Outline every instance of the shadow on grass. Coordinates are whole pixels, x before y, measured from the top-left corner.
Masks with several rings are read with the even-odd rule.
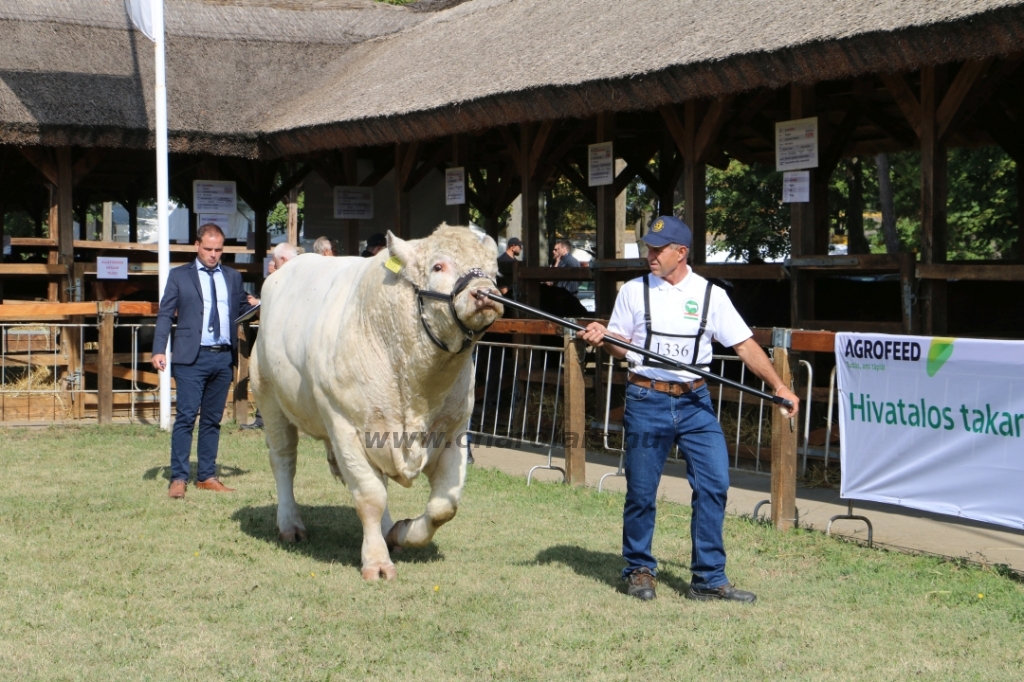
[[[217,479],[228,479],[245,475],[251,471],[232,466],[217,465],[216,473]],[[160,477],[170,482],[171,470],[170,466],[161,466],[148,469],[142,476],[143,480],[155,480]],[[197,481],[197,463],[193,462],[190,465],[190,481]]]
[[[308,541],[289,544],[280,542],[278,537],[276,505],[250,506],[240,508],[230,518],[238,523],[240,530],[251,537],[280,547],[288,551],[298,553],[324,563],[335,563],[359,568],[361,564],[362,525],[354,508],[343,506],[299,506],[300,514],[308,534]],[[397,566],[403,563],[430,563],[444,560],[444,556],[433,542],[422,548],[402,548],[390,551],[392,560]]]
[[[621,555],[604,552],[599,552],[572,545],[556,545],[539,552],[535,561],[540,564],[560,563],[570,568],[579,575],[607,585],[625,594],[626,584],[621,577],[623,562]],[[662,566],[658,572],[657,578],[659,585],[667,587],[682,595],[688,590],[689,583]]]

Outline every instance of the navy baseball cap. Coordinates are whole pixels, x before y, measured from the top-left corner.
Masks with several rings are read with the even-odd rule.
[[[507,247],[518,246],[522,246],[522,243],[520,239],[516,237],[513,237],[507,240]]]
[[[673,243],[685,246],[689,248],[692,246],[692,234],[690,228],[682,221],[672,216],[658,216],[651,224],[647,233],[642,237],[642,241],[653,247],[659,247]]]

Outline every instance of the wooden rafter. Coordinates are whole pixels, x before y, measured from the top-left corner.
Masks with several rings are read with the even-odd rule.
[[[898,74],[880,74],[881,79],[890,93],[893,97],[916,136],[920,137],[921,104],[902,75]]]
[[[18,147],[21,153],[43,176],[51,185],[58,185],[58,180],[57,165],[49,148],[33,147]]]
[[[704,116],[696,135],[694,150],[697,164],[706,162],[710,152],[722,129],[729,120],[731,113],[731,105],[735,96],[728,96],[716,99],[712,102],[707,112]]]

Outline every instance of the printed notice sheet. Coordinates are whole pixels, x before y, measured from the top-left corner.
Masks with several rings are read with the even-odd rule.
[[[613,142],[608,142],[588,145],[588,186],[600,186],[613,184],[615,175],[614,168],[614,161]]]
[[[776,163],[778,171],[799,170],[818,167],[818,137],[817,133],[818,123],[817,117],[796,120],[776,122]]]
[[[193,211],[197,214],[220,214],[233,215],[237,210],[237,198],[235,181],[193,180]]]
[[[369,187],[349,186],[335,186],[334,191],[334,219],[367,220],[373,219],[373,205],[374,201],[373,188]]]

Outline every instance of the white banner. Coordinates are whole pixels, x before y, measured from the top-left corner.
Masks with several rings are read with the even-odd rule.
[[[837,333],[835,346],[840,396],[842,497],[888,503],[1024,529],[1024,342],[973,339]]]

